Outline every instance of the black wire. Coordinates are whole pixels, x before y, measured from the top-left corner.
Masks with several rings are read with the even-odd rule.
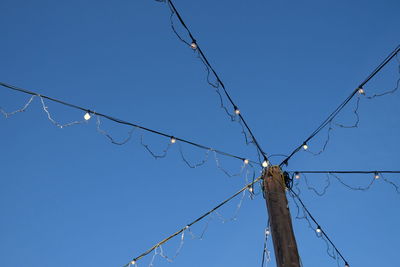
[[[309,141],[314,137],[334,119],[338,114],[349,102],[357,93],[360,88],[361,88],[371,80],[383,67],[391,61],[400,50],[400,45],[398,45],[382,62],[378,65],[364,81],[360,83],[360,85],[341,103],[317,128],[308,138],[303,141],[301,145],[294,149],[291,154],[281,162],[279,166],[286,165],[293,155],[300,151],[301,147]]]
[[[220,78],[215,70],[209,62],[204,53],[200,47],[197,43],[196,39],[194,37],[179,13],[176,8],[172,1],[173,0],[168,0],[168,3],[175,13],[178,19],[182,25],[186,30],[193,43],[195,43],[197,47],[197,49],[202,58],[206,64],[210,69],[216,78],[218,83],[220,84],[225,94],[229,101],[232,105],[234,109],[237,109],[238,107],[234,102],[232,98],[228,92],[224,84]],[[238,116],[243,122],[245,126],[252,138],[258,150],[260,151],[264,158],[264,160],[268,161],[266,153],[264,152],[255,137],[247,123],[242,116],[239,112]]]
[[[327,240],[332,246],[345,263],[347,264],[347,261],[341,253],[336,246],[331,240],[324,230],[320,226],[320,225],[312,215],[303,202],[299,196],[296,192],[294,192],[292,188],[289,188],[290,192],[295,196],[306,212],[312,221],[318,226],[321,231],[321,233]]]
[[[178,141],[194,146],[198,148],[210,151],[214,151],[219,154],[244,161],[246,158],[238,156],[218,150],[214,149],[210,147],[177,137],[164,133],[151,129],[129,122],[113,117],[108,115],[93,111],[89,109],[62,101],[54,98],[21,88],[1,82],[0,81],[0,86],[16,91],[31,95],[38,96],[63,105],[99,116],[105,118],[109,120],[117,123],[135,127],[151,133],[166,137],[170,139],[174,138]],[[257,162],[255,161],[250,160],[248,161],[257,164]]]
[[[385,173],[400,173],[400,171],[392,171],[382,170],[384,171],[379,170],[376,170],[372,171],[288,171],[286,172],[293,173],[305,173],[324,174],[337,173],[346,174],[366,174]]]

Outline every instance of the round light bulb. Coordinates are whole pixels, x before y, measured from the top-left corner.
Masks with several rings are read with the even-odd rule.
[[[190,46],[193,50],[196,50],[197,48],[197,44],[194,42],[192,42]]]
[[[303,149],[306,150],[308,149],[308,145],[307,144],[303,144]]]
[[[90,113],[88,111],[86,114],[85,112],[84,118],[87,122],[91,117]]]
[[[365,92],[363,88],[358,88],[358,93],[361,94],[365,94]]]
[[[316,230],[317,233],[321,233],[322,231],[319,225]]]
[[[266,229],[265,233],[266,235],[270,235],[270,230],[268,229]]]
[[[379,179],[380,177],[378,173],[375,173],[374,176],[375,179]]]
[[[244,163],[245,165],[249,164],[249,160],[248,159],[244,159]]]
[[[295,177],[296,179],[300,179],[300,174],[296,172],[295,175]]]
[[[253,193],[253,188],[252,187],[248,187],[250,188],[248,189],[250,193]]]
[[[349,267],[349,265],[346,261],[344,266],[346,267]]]
[[[240,110],[237,108],[235,108],[235,114],[238,115],[240,114]]]
[[[130,263],[130,265],[135,265],[136,263],[135,259],[134,261],[133,259]]]
[[[267,168],[269,164],[268,161],[264,160],[262,163],[262,167],[266,168],[266,166]]]
[[[171,137],[170,141],[172,144],[176,143],[177,140],[175,139],[177,138]]]

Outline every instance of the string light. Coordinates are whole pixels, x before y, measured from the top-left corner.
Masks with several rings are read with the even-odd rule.
[[[196,42],[193,41],[190,45],[190,47],[194,50],[196,50],[198,46],[197,46]]]
[[[322,230],[320,226],[317,226],[316,232],[318,233],[318,234],[322,232]]]
[[[300,174],[297,172],[295,172],[295,177],[296,179],[300,179]]]
[[[379,179],[380,177],[378,172],[375,172],[374,177],[375,179]]]
[[[86,121],[90,120],[91,116],[89,112],[86,112],[84,116],[84,118]]]
[[[303,147],[304,150],[307,150],[308,148],[308,146],[305,142],[302,147]]]
[[[269,162],[266,160],[265,159],[262,163],[262,167],[266,168],[267,167],[269,166]]]
[[[335,118],[343,109],[357,93],[364,92],[363,87],[365,85],[382,70],[384,66],[388,64],[400,51],[400,44],[371,72],[363,82],[361,82],[358,88],[354,89],[350,95],[326,118],[311,134],[306,140],[306,142],[312,139],[328,125],[332,122]],[[279,165],[280,167],[285,164],[286,166],[289,160],[300,150],[298,146],[297,148],[290,153],[289,156],[284,159]]]
[[[128,264],[133,265],[137,264],[136,263],[136,262],[137,261],[133,260]]]
[[[171,137],[170,141],[172,145],[173,144],[177,142],[175,141],[177,141],[175,137]]]
[[[240,110],[236,107],[234,107],[234,111],[236,115],[239,115],[240,114]]]
[[[344,267],[349,267],[349,265],[346,261]]]
[[[362,88],[358,88],[358,93],[364,95],[365,95],[365,90],[361,87]]]
[[[249,160],[248,159],[244,159],[244,163],[245,165],[249,164]]]

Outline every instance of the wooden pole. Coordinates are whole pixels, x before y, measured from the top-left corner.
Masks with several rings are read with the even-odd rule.
[[[277,267],[300,267],[300,261],[296,242],[292,226],[291,218],[285,191],[286,188],[282,172],[279,166],[272,166],[264,170],[263,181],[265,197],[270,220],[270,224],[274,248]]]

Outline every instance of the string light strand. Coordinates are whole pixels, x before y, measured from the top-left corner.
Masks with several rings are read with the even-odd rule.
[[[12,90],[27,94],[32,96],[36,96],[40,97],[42,104],[43,108],[47,114],[50,121],[54,124],[59,127],[63,126],[64,127],[80,123],[86,122],[87,120],[80,122],[81,121],[76,121],[63,125],[59,123],[54,120],[49,112],[47,107],[44,102],[44,99],[46,99],[59,104],[85,112],[85,115],[96,115],[119,124],[130,126],[139,129],[158,135],[171,139],[173,136],[175,140],[205,150],[211,150],[221,155],[237,159],[243,161],[247,158],[238,156],[219,150],[197,143],[182,138],[174,137],[174,136],[155,130],[136,124],[129,122],[95,111],[76,105],[68,103],[64,101],[47,96],[11,85],[1,82],[0,81],[0,86]],[[256,163],[254,160],[250,162]]]
[[[306,138],[304,142],[290,153],[289,156],[282,161],[279,166],[287,165],[289,160],[298,152],[312,139],[324,128],[334,120],[334,119],[340,112],[350,101],[358,92],[364,93],[363,87],[386,65],[399,53],[400,49],[400,45],[398,45],[369,75],[364,81],[360,83],[360,84],[332,113],[318,126],[316,130],[314,130],[308,138]]]
[[[219,204],[209,211],[204,214],[173,234],[161,241],[156,244],[149,249],[133,259],[133,260],[128,263],[123,266],[125,267],[129,267],[130,265],[134,265],[138,262],[137,261],[149,254],[157,248],[170,240],[174,237],[180,234],[184,231],[188,229],[195,224],[199,222],[210,215],[230,201],[253,185],[255,183],[262,179],[262,177],[260,176],[251,183],[245,186],[237,192]]]
[[[315,193],[319,196],[323,196],[327,190],[330,185],[330,177],[334,178],[341,184],[347,188],[354,191],[366,191],[370,189],[377,179],[378,180],[382,176],[382,180],[392,186],[396,191],[396,193],[400,193],[400,187],[395,183],[389,180],[382,175],[385,174],[400,174],[400,171],[378,170],[373,171],[289,171],[292,175],[292,179],[300,180],[300,176],[304,178],[307,188]],[[367,174],[371,175],[370,181],[367,185],[363,186],[354,186],[350,185],[343,180],[338,174]],[[306,175],[304,174],[326,174],[327,179],[326,180],[327,183],[324,188],[322,192],[318,192],[318,191],[315,187],[311,186]],[[297,187],[298,185],[298,181],[295,185]]]
[[[213,86],[214,88],[221,86],[222,90],[235,111],[238,110],[237,106],[228,92],[224,84],[215,70],[209,62],[207,58],[188,27],[182,18],[182,17],[176,8],[172,0],[166,0],[170,9],[172,13],[176,15],[177,18],[181,24],[187,32],[191,40],[190,44],[182,39],[178,33],[178,38],[193,49],[197,51],[203,62],[207,66],[209,71],[214,75],[217,81]],[[256,148],[260,151],[263,156],[265,161],[268,161],[267,155],[262,149],[251,130],[247,123],[244,119],[241,113],[238,113],[237,115],[244,125],[255,144]],[[177,33],[176,30],[173,32]]]
[[[308,216],[314,223],[317,226],[316,231],[318,233],[325,237],[328,242],[330,243],[333,248],[344,262],[346,266],[348,262],[341,253],[336,246],[332,241],[324,230],[324,229],[321,228],[319,223],[317,222],[315,218],[310,212],[307,208],[304,203],[296,192],[291,188],[287,189],[290,191],[293,198],[297,199],[300,204],[305,212]]]

